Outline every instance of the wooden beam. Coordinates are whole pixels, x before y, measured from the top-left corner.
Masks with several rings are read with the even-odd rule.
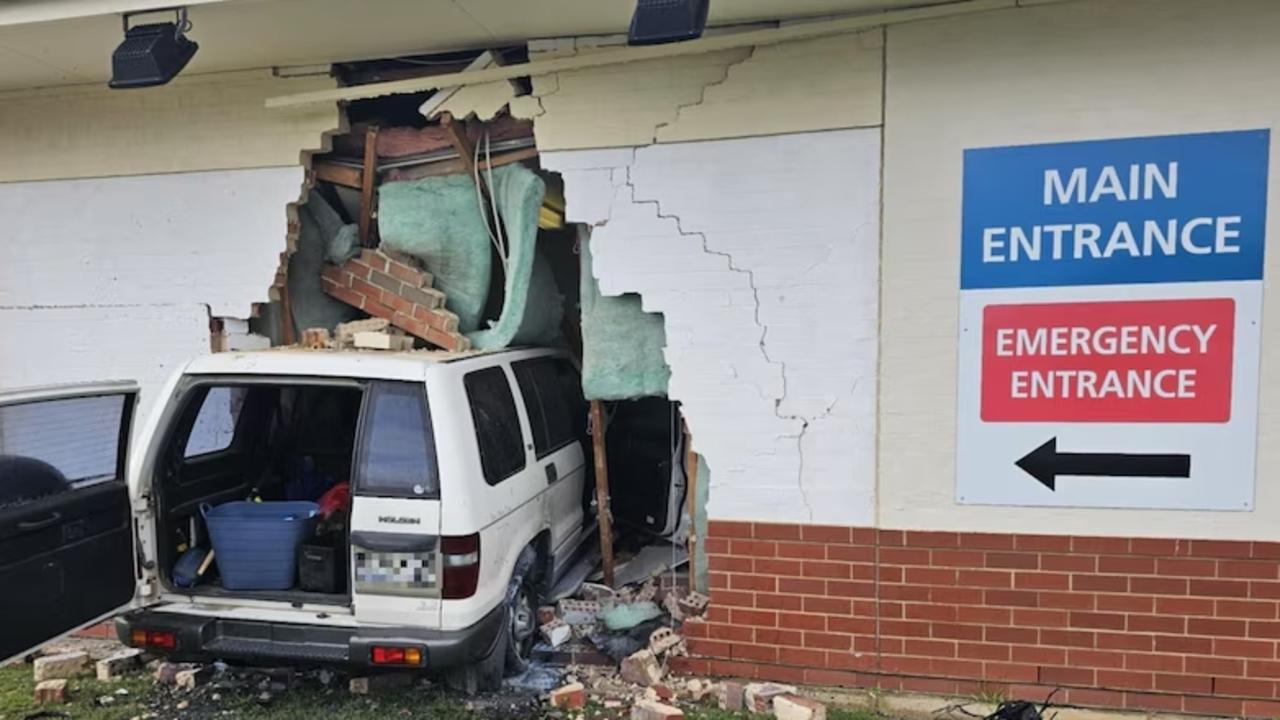
[[[362,247],[374,247],[375,243],[372,236],[374,194],[377,175],[377,138],[378,130],[377,126],[370,126],[366,129],[361,181],[360,187],[361,191],[360,212],[358,227],[359,240]]]
[[[598,522],[601,548],[604,584],[610,587],[614,585],[614,562],[610,499],[605,441],[605,422],[602,401],[592,400],[590,404],[590,423],[594,463]]]
[[[363,174],[362,170],[350,166],[318,162],[313,164],[312,169],[317,180],[323,181],[355,189],[363,189]]]
[[[689,576],[690,588],[695,591],[701,592],[697,582],[697,556],[696,551],[699,540],[697,533],[698,529],[696,521],[697,513],[698,458],[693,446],[692,436],[688,428],[687,423],[682,420],[684,434],[687,512],[689,517],[690,527],[686,542],[689,561]]]
[[[469,172],[470,157],[465,164],[461,157],[421,164],[389,169],[386,173],[388,181],[416,180],[421,178]],[[493,156],[490,163],[481,158],[478,166],[479,170],[483,171],[491,167],[498,167],[538,157],[537,148],[525,148]]]

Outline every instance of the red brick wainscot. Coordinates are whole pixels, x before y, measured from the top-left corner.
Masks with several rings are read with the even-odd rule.
[[[964,696],[994,692],[1025,699],[1044,699],[1054,688],[1063,688],[1055,700],[1076,705],[1227,716],[1280,717],[1280,543],[1262,542],[911,531],[788,524],[711,521],[707,540],[712,604],[704,621],[685,623],[691,655],[681,663],[688,672],[822,685],[855,686]]]

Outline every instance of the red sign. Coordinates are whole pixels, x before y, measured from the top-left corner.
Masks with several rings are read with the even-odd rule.
[[[1235,301],[1229,298],[988,305],[983,314],[981,417],[986,421],[1171,422],[1227,422],[1230,418],[1234,336]]]

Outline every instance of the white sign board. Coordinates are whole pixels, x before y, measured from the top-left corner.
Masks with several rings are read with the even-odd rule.
[[[1239,510],[1252,509],[1254,493],[1259,358],[1269,133],[1259,130],[967,150],[965,154],[960,317],[957,439],[957,500],[965,504]]]

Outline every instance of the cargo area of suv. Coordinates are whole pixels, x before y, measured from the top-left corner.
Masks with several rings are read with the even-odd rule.
[[[350,484],[364,385],[352,379],[189,378],[177,391],[169,433],[160,441],[154,465],[158,568],[166,590],[171,593],[307,603],[346,605],[350,600],[349,534]],[[205,560],[208,551],[214,549],[205,512],[234,501],[270,503],[300,501],[319,503],[321,513],[304,537],[294,580],[288,590],[227,589],[222,574],[230,559]]]

